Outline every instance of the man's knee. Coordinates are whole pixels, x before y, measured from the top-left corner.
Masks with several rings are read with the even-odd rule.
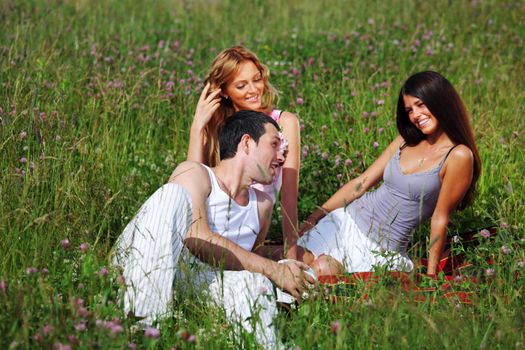
[[[338,261],[332,257],[328,255],[323,254],[313,261],[311,265],[312,268],[315,272],[317,276],[336,275],[341,274],[345,272],[344,266]]]
[[[308,265],[310,265],[314,262],[315,258],[315,257],[311,252],[304,248],[298,245],[296,245],[292,248],[294,249],[296,254],[297,260],[301,261]]]

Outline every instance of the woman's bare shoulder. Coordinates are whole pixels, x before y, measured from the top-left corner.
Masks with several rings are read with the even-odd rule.
[[[287,124],[294,123],[294,124],[299,122],[299,119],[297,115],[291,112],[286,111],[282,111],[279,121],[280,125],[282,123]]]
[[[474,156],[472,150],[468,147],[466,145],[460,144],[455,147],[450,153],[447,159],[448,163],[452,163],[463,166],[466,165],[472,165],[473,159],[474,161]]]

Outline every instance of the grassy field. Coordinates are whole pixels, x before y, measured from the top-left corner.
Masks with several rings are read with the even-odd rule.
[[[174,316],[146,334],[135,329],[116,303],[120,276],[109,266],[108,255],[113,243],[144,200],[166,181],[176,165],[185,159],[189,128],[208,64],[221,49],[242,42],[270,66],[272,83],[281,91],[279,107],[299,114],[302,126],[302,159],[299,212],[302,219],[347,180],[363,171],[395,136],[395,105],[400,86],[410,74],[430,68],[443,74],[457,87],[469,111],[483,164],[477,200],[469,209],[455,216],[450,234],[494,225],[498,235],[480,241],[479,247],[466,251],[474,266],[465,274],[481,279],[480,283],[464,282],[459,288],[473,292],[471,306],[443,299],[436,293],[436,302],[415,302],[396,283],[384,282],[369,290],[365,302],[359,290],[350,292],[347,299],[334,304],[317,297],[288,312],[282,312],[277,320],[284,345],[303,349],[406,348],[524,349],[525,343],[524,273],[525,269],[525,205],[523,198],[525,99],[525,1],[364,1],[233,1],[104,1],[70,0],[25,1],[3,0],[0,4],[0,258],[0,348],[112,349],[133,348],[256,348],[252,334],[236,333],[219,310],[181,294],[175,299]],[[426,241],[429,228],[423,227],[414,235],[414,243]],[[276,215],[271,235],[279,237],[280,218]],[[417,243],[411,253],[415,258],[425,255]]]

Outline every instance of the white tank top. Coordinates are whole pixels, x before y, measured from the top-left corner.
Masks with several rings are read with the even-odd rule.
[[[211,184],[211,191],[208,197],[207,204],[208,222],[210,229],[251,252],[260,229],[259,219],[258,216],[257,199],[255,190],[251,188],[248,189],[249,193],[249,202],[245,207],[238,204],[227,194],[220,188],[217,178],[211,169],[207,166],[203,165],[208,171]]]

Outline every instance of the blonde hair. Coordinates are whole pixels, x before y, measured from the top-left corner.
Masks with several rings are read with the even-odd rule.
[[[267,66],[263,64],[253,52],[242,46],[234,46],[220,52],[212,62],[204,83],[210,83],[212,88],[220,87],[223,92],[227,85],[232,82],[239,70],[241,64],[247,61],[252,61],[258,69],[261,75],[264,85],[264,89],[262,95],[262,103],[261,107],[263,111],[272,108],[274,102],[278,96],[277,90],[269,83],[269,70]],[[205,130],[206,145],[205,148],[205,160],[209,166],[216,166],[219,160],[219,152],[218,135],[220,130],[226,119],[232,115],[235,111],[234,107],[230,99],[223,98],[219,107],[210,120]]]

